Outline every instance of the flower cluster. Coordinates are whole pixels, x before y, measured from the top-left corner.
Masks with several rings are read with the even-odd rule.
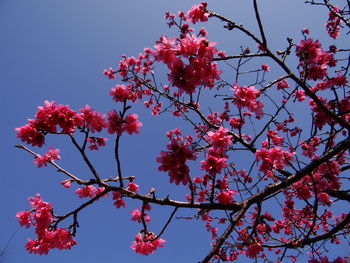
[[[114,205],[117,207],[115,208],[125,207],[126,205],[124,199],[123,200],[122,195],[120,191],[115,191],[114,193],[113,191],[112,197],[113,195],[112,199],[115,200]]]
[[[209,148],[207,155],[207,159],[205,161],[201,161],[202,165],[201,164],[201,169],[209,173],[209,175],[213,176],[217,174],[221,173],[222,169],[228,167],[226,162],[228,157],[225,153],[233,143],[232,140],[233,136],[229,134],[229,130],[221,126],[219,129],[214,132],[210,131],[207,133],[206,140],[213,146]]]
[[[96,188],[96,187],[92,185],[90,185],[80,188],[78,188],[75,192],[79,197],[80,198],[88,198],[86,197],[92,198],[99,194],[105,190],[105,188],[103,187]]]
[[[32,225],[35,227],[37,236],[36,240],[29,239],[27,244],[25,245],[27,250],[31,253],[38,254],[48,254],[49,250],[54,248],[61,249],[69,249],[77,243],[72,237],[71,233],[65,229],[60,228],[50,229],[50,225],[53,221],[52,208],[51,204],[42,200],[42,199],[39,193],[34,197],[29,198],[30,205],[32,209],[29,211],[22,211],[17,213],[16,216],[19,220],[20,225],[28,228]]]
[[[334,39],[336,39],[339,37],[340,33],[340,24],[342,23],[341,19],[335,14],[339,14],[340,11],[338,7],[336,6],[333,7],[333,12],[331,11],[329,12],[329,16],[328,20],[326,24],[326,28],[329,35],[331,37]]]
[[[140,128],[142,124],[138,119],[138,115],[136,114],[130,114],[126,116],[124,120],[123,120],[121,115],[120,115],[114,110],[113,110],[108,113],[108,132],[111,134],[117,133],[118,137],[119,135],[120,137],[125,130],[130,135],[134,133],[139,134],[140,132]]]
[[[183,38],[170,38],[163,36],[157,42],[152,53],[156,60],[165,63],[170,70],[169,79],[172,83],[172,85],[178,88],[180,92],[185,92],[189,94],[194,93],[199,85],[204,85],[209,87],[213,87],[214,81],[218,79],[221,72],[217,68],[217,63],[211,63],[214,57],[218,53],[214,42],[209,42],[207,38],[199,38],[195,35],[186,34]],[[185,58],[188,62],[188,64],[184,63]]]
[[[17,133],[17,137],[21,138],[21,140],[30,144],[41,147],[44,143],[44,135],[47,133],[52,133],[59,132],[57,127],[61,128],[61,133],[65,133],[70,134],[74,132],[77,126],[83,126],[83,119],[81,115],[72,110],[66,105],[56,105],[54,101],[45,101],[45,106],[38,107],[38,111],[35,116],[35,120],[29,120],[29,124],[16,129]]]
[[[270,149],[264,148],[261,149],[256,151],[256,158],[259,162],[260,159],[262,162],[259,168],[259,170],[263,172],[267,175],[269,176],[273,176],[272,169],[283,169],[285,165],[289,165],[289,162],[293,160],[293,155],[296,153],[283,150],[281,147],[271,147]]]
[[[329,161],[320,165],[316,171],[312,175],[312,179],[310,176],[304,177],[304,179],[293,184],[292,186],[296,194],[299,199],[310,199],[313,195],[314,189],[316,189],[319,203],[326,205],[331,205],[332,201],[326,191],[331,190],[337,190],[340,188],[341,184],[339,180],[339,172],[340,174],[339,163],[336,161]]]
[[[327,68],[336,66],[336,61],[331,53],[324,51],[321,44],[318,40],[314,41],[311,37],[305,40],[301,40],[300,44],[296,46],[296,54],[299,58],[299,66],[302,68],[301,73],[303,75],[308,79],[316,80],[321,79],[328,75]]]
[[[132,249],[137,253],[144,255],[148,255],[154,253],[158,247],[159,248],[164,247],[163,245],[166,241],[164,239],[160,238],[156,238],[156,236],[152,233],[145,234],[143,238],[142,233],[138,233],[135,237],[135,240],[131,246]]]
[[[123,102],[127,100],[130,100],[134,102],[138,99],[138,97],[137,93],[133,92],[132,87],[132,85],[122,85],[118,84],[113,88],[112,88],[110,92],[110,96],[112,96],[114,101],[119,102]]]
[[[279,81],[277,84],[277,88],[278,90],[283,89],[289,88],[289,85],[286,80],[281,80],[283,81]]]
[[[264,106],[261,101],[257,101],[257,99],[260,95],[261,94],[259,90],[258,90],[253,86],[248,86],[250,87],[244,86],[240,87],[236,84],[234,84],[234,90],[235,92],[234,97],[235,95],[234,104],[240,109],[244,108],[242,107],[247,107],[250,111],[255,113],[258,116],[256,117],[260,117],[264,114],[263,113],[262,109]]]
[[[202,4],[192,6],[191,10],[188,11],[188,19],[194,24],[199,21],[204,22],[208,21],[208,17],[209,15],[206,11],[207,3],[205,2],[200,3]]]
[[[45,105],[39,107],[34,120],[30,119],[28,124],[16,129],[18,137],[23,141],[34,146],[42,147],[45,142],[45,135],[48,133],[56,133],[71,134],[75,132],[78,127],[84,127],[88,129],[92,132],[101,132],[103,128],[107,127],[107,124],[105,120],[105,115],[95,111],[88,105],[81,109],[80,110],[80,114],[73,110],[67,105],[58,105],[53,101],[45,101]]]
[[[189,182],[189,166],[185,163],[189,160],[196,160],[197,157],[194,152],[191,148],[191,143],[193,138],[189,136],[182,137],[180,129],[176,129],[175,132],[168,132],[168,136],[171,142],[167,146],[168,151],[161,151],[161,156],[157,158],[157,162],[161,164],[157,170],[167,172],[170,177],[170,182],[177,184],[181,183],[185,185]]]
[[[319,143],[320,145],[321,140],[319,137],[315,136],[308,141],[303,142],[301,145],[301,146],[303,150],[302,154],[305,156],[310,157],[308,158],[313,158],[318,148]],[[315,157],[317,157],[316,155]]]
[[[137,208],[135,209],[131,212],[132,217],[133,216],[131,220],[134,221],[138,221],[136,222],[141,223],[142,218],[143,216],[146,222],[150,222],[151,219],[149,215],[145,213],[142,216],[142,212],[138,209]]]
[[[108,139],[104,137],[88,137],[87,140],[90,143],[89,148],[91,150],[99,150],[99,147],[105,146]]]
[[[37,165],[38,168],[40,168],[44,166],[46,167],[47,166],[47,162],[51,162],[55,160],[59,160],[61,159],[60,154],[59,156],[60,150],[58,149],[56,149],[52,147],[50,147],[49,151],[43,156],[42,156],[39,154],[37,154],[33,162]]]
[[[107,123],[105,121],[106,115],[95,111],[88,105],[84,106],[86,107],[80,109],[81,114],[81,118],[82,116],[84,122],[83,126],[89,129],[93,133],[102,131],[102,129],[107,127]]]

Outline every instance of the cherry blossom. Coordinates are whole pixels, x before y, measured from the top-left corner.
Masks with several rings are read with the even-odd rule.
[[[150,241],[155,238],[154,234],[147,235],[143,237],[140,233],[138,233],[135,238],[135,240],[131,246],[132,249],[137,253],[145,255],[153,254],[156,250],[158,248],[165,247],[162,245],[166,242],[163,238],[158,238],[153,241]]]

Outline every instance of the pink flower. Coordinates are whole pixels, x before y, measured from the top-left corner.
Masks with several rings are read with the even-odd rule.
[[[42,255],[43,254],[48,254],[49,250],[54,248],[61,249],[70,249],[74,244],[75,246],[76,242],[72,237],[70,232],[65,229],[60,228],[56,228],[56,230],[51,230],[53,231],[46,230],[45,235],[40,238],[36,239],[38,240],[33,240],[29,239],[28,243],[26,245],[26,249],[31,253]]]
[[[139,185],[135,184],[137,183],[131,182],[128,184],[127,190],[134,192],[138,192],[139,190]]]
[[[201,4],[192,6],[191,10],[189,11],[188,12],[188,20],[189,20],[194,24],[199,21],[203,22],[208,21],[208,17],[209,15],[206,11],[207,2],[202,2]]]
[[[40,168],[44,166],[46,167],[47,166],[47,162],[51,162],[55,160],[60,160],[60,154],[59,156],[60,150],[58,149],[56,149],[51,146],[48,152],[43,156],[42,156],[39,154],[37,154],[33,162],[37,165],[38,168]]]
[[[278,90],[283,89],[289,88],[289,84],[284,80],[280,81],[277,83],[277,88]]]
[[[300,44],[296,48],[296,54],[299,58],[299,65],[302,69],[300,73],[306,76],[307,79],[311,79],[317,81],[315,80],[322,79],[328,75],[327,67],[333,67],[336,65],[336,61],[331,53],[323,51],[321,44],[316,40],[315,42],[311,37],[305,40],[301,40]]]
[[[325,26],[330,37],[334,38],[332,39],[336,39],[339,37],[340,33],[340,25],[342,22],[342,20],[332,12],[330,10],[329,14],[329,18]],[[340,11],[338,7],[337,6],[333,6],[333,11],[338,14],[339,14]]]
[[[60,183],[66,188],[70,188],[71,186],[71,180],[69,179],[67,180],[65,180]]]
[[[180,93],[185,92],[189,94],[194,93],[196,89],[199,85],[204,85],[209,87],[213,87],[214,81],[218,79],[221,72],[217,68],[217,64],[212,62],[215,54],[217,54],[217,49],[214,47],[216,43],[210,42],[205,38],[200,38],[195,35],[186,34],[181,38],[170,38],[163,36],[157,42],[152,53],[157,61],[162,61],[167,65],[170,71],[169,75],[169,79],[175,87],[179,88]]]
[[[113,191],[112,197],[113,195],[112,199],[115,200],[114,204],[117,208],[124,207],[126,206],[125,202],[122,198],[122,196],[121,192],[117,191],[115,191],[114,193]]]
[[[262,64],[261,67],[263,71],[268,72],[270,71],[270,69],[269,65],[265,64]]]
[[[229,132],[229,130],[228,129],[221,126],[219,129],[214,132],[210,131],[207,134],[206,140],[207,139],[209,143],[211,143],[214,148],[220,150],[218,151],[223,151],[228,149],[233,143],[232,140],[233,136],[228,134]]]
[[[122,119],[120,115],[114,110],[109,112],[108,113],[108,133],[113,134],[113,133],[117,133],[118,136],[121,136],[122,132]]]
[[[252,86],[248,86],[250,87],[244,86],[240,87],[236,84],[234,84],[235,96],[234,104],[236,104],[239,109],[242,109],[243,107],[247,107],[250,111],[255,112],[257,116],[261,117],[263,114],[262,108],[265,106],[259,101],[257,101],[257,99],[260,95],[260,91],[254,88],[256,87]]]
[[[130,135],[134,133],[139,134],[140,132],[140,128],[142,125],[142,124],[138,119],[137,120],[138,116],[137,114],[130,114],[125,118],[125,122],[122,129],[128,133]]]
[[[22,140],[22,141],[32,145],[33,146],[43,147],[42,146],[45,141],[44,134],[40,132],[34,127],[35,125],[35,121],[31,120],[30,119],[30,123],[23,126],[19,128],[15,128],[15,129],[17,132],[16,136]]]
[[[29,228],[32,223],[31,218],[30,219],[31,212],[26,210],[22,211],[21,211],[16,214],[17,219],[18,218],[20,225],[21,226],[26,226],[24,227]]]
[[[131,220],[134,221],[138,221],[136,222],[141,223],[142,213],[139,209],[135,209],[131,212],[131,216],[132,214],[133,216]],[[148,214],[144,214],[145,220],[146,222],[150,222],[151,219],[149,215]]]
[[[260,252],[263,252],[263,248],[260,244],[256,243],[257,244],[252,244],[248,246],[246,253],[246,254],[249,258],[253,258],[257,256]]]
[[[55,148],[51,146],[49,149],[49,150],[45,155],[48,159],[50,161],[59,160],[61,159],[60,154],[59,156],[60,151],[59,149],[55,149]]]
[[[296,193],[296,195],[299,199],[303,200],[304,199],[306,200],[312,197],[313,193],[312,194],[311,188],[307,181],[299,181],[295,183],[291,186],[295,189]]]
[[[99,146],[100,147],[107,145],[104,143],[109,139],[102,137],[88,137],[87,140],[90,144],[89,149],[92,150],[99,150]]]
[[[256,158],[257,160],[261,160],[263,161],[259,168],[259,170],[264,172],[265,174],[270,175],[271,175],[271,168],[278,169],[283,169],[285,165],[289,165],[289,162],[294,159],[293,158],[294,152],[290,152],[286,151],[279,147],[273,147],[269,149],[263,148],[260,150],[256,150]]]
[[[278,136],[277,137],[278,133],[277,131],[269,130],[268,129],[267,136],[267,137],[271,139],[273,144],[277,145],[281,145],[283,143],[284,139],[284,137],[282,136]]]
[[[87,185],[89,186],[86,186],[82,188],[78,188],[75,192],[79,197],[80,198],[84,198],[88,197],[93,198],[96,194],[96,190],[97,190],[95,186],[91,185]]]
[[[321,204],[329,206],[329,205],[334,202],[330,199],[330,197],[327,193],[323,192],[321,193],[319,193],[318,196],[317,194],[318,200]]]
[[[227,158],[228,157],[224,154],[220,152],[216,151],[212,148],[210,148],[207,154],[207,158],[205,161],[201,161],[201,169],[206,171],[212,176],[221,173],[222,169],[227,167],[227,162],[226,164]]]
[[[144,255],[148,255],[154,253],[158,247],[164,247],[163,244],[163,243],[167,242],[164,239],[160,238],[157,239],[153,241],[148,241],[155,238],[155,235],[152,234],[144,237],[139,233],[138,233],[135,238],[135,242],[134,240],[133,243],[130,247],[137,253]]]
[[[109,70],[106,70],[106,68],[103,72],[104,75],[108,76],[109,79],[114,79],[116,78],[114,70],[110,67]]]
[[[61,249],[69,249],[76,244],[75,240],[72,237],[70,232],[65,229],[59,228],[55,228],[55,230],[50,230],[49,227],[53,220],[53,216],[52,211],[53,209],[51,204],[42,200],[42,199],[39,193],[34,197],[29,198],[30,205],[33,209],[30,211],[22,211],[17,213],[16,216],[19,220],[21,226],[29,227],[32,225],[36,227],[37,240],[28,239],[28,243],[25,245],[27,250],[31,253],[40,254],[48,254],[49,250],[54,248]]]
[[[230,204],[235,202],[235,199],[233,197],[234,194],[238,194],[238,192],[233,190],[228,189],[228,190],[221,191],[217,196],[217,199],[220,204]]]
[[[308,28],[304,28],[302,31],[303,34],[309,35],[310,33]]]
[[[50,101],[45,101],[45,105],[38,107],[38,111],[35,115],[36,119],[34,124],[37,128],[47,132],[58,132],[58,127],[62,128],[61,133],[65,133],[69,134],[74,133],[77,127],[83,125],[83,118],[77,113],[73,110],[67,105],[56,105],[54,101],[48,102]]]
[[[245,123],[245,119],[242,117],[243,118],[232,117],[230,120],[230,124],[233,128],[237,129],[241,129]]]
[[[157,162],[161,164],[157,170],[167,172],[170,177],[170,182],[178,185],[180,182],[185,185],[189,182],[189,168],[186,163],[189,160],[196,160],[197,156],[196,156],[194,151],[190,147],[190,143],[184,141],[182,137],[178,136],[180,137],[173,138],[167,146],[169,151],[161,151],[161,156],[157,158]]]
[[[123,101],[130,99],[128,100],[136,101],[137,97],[136,95],[136,98],[132,91],[131,86],[121,85],[117,84],[114,89],[113,87],[110,92],[110,96],[112,96],[114,100],[114,101],[119,102],[125,102]]]
[[[46,167],[47,165],[48,160],[46,156],[42,156],[39,154],[38,153],[33,161],[33,163],[35,163],[36,164],[38,168],[40,168],[44,166]]]
[[[84,126],[89,129],[93,133],[97,131],[97,132],[101,132],[103,128],[107,127],[107,123],[105,121],[106,115],[95,111],[88,105],[84,106],[86,107],[80,109],[81,115],[84,121]]]

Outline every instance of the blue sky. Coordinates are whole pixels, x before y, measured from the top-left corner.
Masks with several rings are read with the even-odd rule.
[[[35,114],[37,106],[43,104],[44,100],[54,100],[59,104],[67,104],[77,110],[88,104],[98,111],[107,112],[115,106],[108,95],[109,89],[116,83],[106,79],[102,74],[103,69],[117,65],[121,55],[137,55],[146,47],[152,47],[162,34],[175,34],[167,26],[163,18],[165,11],[170,10],[175,13],[180,10],[186,11],[197,1],[181,0],[151,0],[147,1],[89,0],[60,1],[44,0],[0,0],[0,84],[3,98],[0,105],[3,118],[2,124],[1,157],[2,212],[0,222],[0,248],[4,247],[9,238],[15,233],[7,249],[5,260],[10,263],[26,262],[63,262],[70,263],[85,262],[193,262],[202,258],[209,249],[209,236],[202,227],[202,222],[174,221],[164,238],[168,241],[165,248],[148,257],[136,255],[129,247],[140,226],[130,220],[130,211],[139,206],[136,202],[128,202],[125,210],[115,210],[110,199],[102,200],[94,206],[81,213],[77,239],[78,245],[69,251],[51,251],[48,256],[29,255],[24,248],[27,237],[34,237],[33,230],[19,229],[15,216],[16,212],[28,208],[27,198],[41,192],[44,199],[53,203],[57,213],[64,213],[77,206],[80,202],[72,190],[65,190],[59,183],[63,178],[52,168],[37,169],[32,163],[32,157],[12,146],[20,142],[15,136],[14,128],[24,125]],[[168,130],[178,127],[178,122],[162,116],[155,119],[140,105],[136,105],[134,112],[138,113],[144,125],[140,135],[124,137],[122,143],[122,158],[124,170],[129,174],[137,176],[137,181],[145,192],[155,184],[162,193],[177,191],[177,187],[168,184],[168,177],[158,172],[155,159],[167,143],[164,133]],[[285,47],[287,35],[300,39],[300,30],[308,26],[313,34],[325,38],[323,25],[326,20],[326,13],[317,8],[307,8],[301,0],[266,0],[261,7],[262,16],[271,45],[277,49]],[[208,1],[209,8],[251,28],[256,31],[250,1]],[[208,28],[210,40],[218,42],[218,48],[227,50],[228,54],[239,51],[240,45],[245,45],[245,39],[236,34],[225,32],[216,21],[202,25]],[[61,165],[77,174],[87,173],[75,152],[65,144],[64,138],[53,138],[52,144],[59,143],[62,154]],[[98,163],[98,169],[105,174],[114,173],[114,164],[111,147],[103,151],[91,153],[92,159]],[[152,214],[154,232],[159,230],[159,222],[165,222],[171,210],[155,208]],[[38,149],[39,154],[46,150]],[[183,215],[189,214],[184,210]]]

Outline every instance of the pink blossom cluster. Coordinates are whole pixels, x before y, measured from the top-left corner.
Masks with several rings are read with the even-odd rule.
[[[138,115],[136,114],[130,114],[126,116],[124,120],[123,119],[121,115],[114,110],[113,110],[108,113],[108,132],[111,134],[117,133],[118,137],[119,136],[123,135],[121,134],[126,131],[130,135],[134,133],[139,134],[140,132],[140,128],[142,124],[138,119]]]
[[[107,123],[105,121],[106,115],[104,114],[102,114],[96,111],[88,105],[84,106],[86,107],[80,109],[81,115],[82,119],[83,117],[84,122],[83,126],[89,129],[93,133],[102,131],[102,129],[107,127]]]
[[[206,138],[209,143],[217,150],[220,151],[224,151],[229,149],[229,148],[233,143],[233,136],[229,134],[229,130],[228,129],[221,126],[219,129],[214,132],[213,131],[209,131]]]
[[[135,184],[137,183],[131,182],[130,182],[127,187],[127,189],[128,191],[137,192],[139,191],[139,185]]]
[[[326,194],[327,190],[338,190],[341,185],[339,177],[340,172],[340,168],[339,162],[335,161],[329,161],[320,165],[316,171],[312,175],[312,180],[310,176],[303,177],[304,179],[293,184],[292,187],[295,191],[296,194],[299,199],[308,199],[312,197],[314,193],[314,189],[316,188],[319,203],[325,205],[329,205],[333,202],[330,197],[327,193]]]
[[[116,78],[115,71],[114,72],[113,68],[110,67],[108,70],[106,68],[103,72],[104,76],[105,75],[110,79],[114,79]]]
[[[246,123],[244,118],[232,117],[230,120],[230,125],[235,129],[241,129],[245,124]]]
[[[168,138],[170,139],[170,143],[167,146],[168,151],[161,151],[161,156],[157,158],[157,162],[161,164],[157,170],[167,172],[170,177],[170,182],[177,184],[181,183],[185,186],[189,181],[189,168],[186,162],[190,160],[196,160],[197,157],[195,153],[191,148],[191,142],[193,141],[193,137],[189,136],[184,137],[180,136],[181,132],[178,128],[176,130],[168,132]]]
[[[32,145],[41,147],[45,142],[44,135],[47,133],[51,133],[58,132],[57,126],[61,128],[61,133],[67,133],[69,134],[74,132],[77,126],[83,126],[83,119],[81,115],[72,110],[66,105],[56,105],[54,101],[45,101],[45,106],[38,107],[38,111],[35,116],[35,120],[28,119],[29,123],[19,128],[16,128],[17,133],[17,137],[21,138],[21,140],[27,143]]]
[[[172,85],[178,87],[180,92],[185,92],[189,94],[196,92],[196,87],[203,85],[210,87],[213,87],[215,80],[219,79],[221,71],[217,69],[217,63],[211,63],[214,57],[218,53],[214,42],[209,42],[207,38],[199,38],[195,35],[186,34],[181,38],[169,38],[166,36],[162,36],[159,41],[157,41],[152,53],[156,60],[165,63],[170,70],[169,79],[172,83]],[[188,64],[186,64],[184,60],[188,60]]]
[[[250,111],[255,113],[258,116],[256,117],[260,117],[264,114],[262,109],[264,106],[262,102],[257,100],[261,93],[253,86],[248,86],[250,87],[244,86],[240,87],[236,84],[234,84],[235,98],[233,103],[240,109],[244,108],[242,107],[247,107]]]
[[[80,188],[78,188],[75,192],[79,197],[80,198],[92,198],[99,194],[105,190],[105,188],[103,187],[96,188],[96,187],[92,185],[90,185]]]
[[[266,64],[262,64],[261,67],[262,70],[266,72],[270,72],[270,66]]]
[[[44,166],[46,167],[48,162],[51,162],[55,160],[59,160],[61,159],[60,154],[59,156],[60,151],[59,149],[55,149],[55,148],[51,146],[48,152],[43,156],[42,156],[39,154],[37,154],[33,162],[37,165],[38,168],[40,168]]]
[[[165,246],[162,245],[166,242],[164,239],[160,238],[156,238],[156,236],[152,233],[145,234],[143,237],[141,233],[138,233],[135,237],[135,242],[134,240],[131,246],[131,248],[136,251],[135,252],[140,254],[145,255],[153,254],[156,250],[157,248],[161,248]]]
[[[299,58],[299,66],[302,68],[301,73],[303,75],[308,79],[317,80],[322,79],[328,75],[327,68],[336,66],[336,61],[331,53],[324,51],[321,44],[318,40],[314,41],[311,37],[305,40],[301,40],[300,44],[296,46],[296,54]]]
[[[332,100],[328,101],[320,96],[318,96],[318,98],[328,109],[340,112],[340,116],[344,121],[349,122],[350,120],[350,99],[346,97],[346,98],[341,99],[338,103],[336,100]],[[321,130],[322,130],[324,125],[328,123],[328,124],[332,124],[336,122],[334,120],[318,106],[315,101],[311,99],[309,103],[312,109],[312,110],[315,114],[313,119],[315,126]]]
[[[338,7],[336,6],[333,7],[333,13],[331,10],[329,13],[329,17],[327,22],[325,26],[330,37],[334,38],[332,39],[336,39],[339,37],[340,33],[340,26],[342,22],[341,20],[335,13],[339,14],[340,11]]]
[[[127,85],[122,85],[118,84],[113,88],[112,88],[110,92],[110,96],[112,96],[114,101],[119,102],[123,102],[127,100],[132,100],[130,101],[135,102],[139,97],[137,93],[133,92],[132,86],[131,84]]]
[[[191,10],[188,11],[188,20],[189,20],[194,24],[199,21],[204,22],[208,21],[209,12],[208,14],[206,11],[207,3],[205,2],[200,3],[202,4],[192,6]]]
[[[281,80],[283,81],[279,81],[277,84],[277,88],[278,90],[283,89],[289,88],[289,85],[287,81],[285,80]]]
[[[235,200],[233,196],[234,195],[238,194],[238,192],[234,190],[226,188],[226,189],[221,190],[217,196],[217,199],[220,204],[230,204],[235,202]]]
[[[87,140],[90,143],[89,148],[91,150],[99,150],[99,147],[102,147],[106,145],[106,142],[108,139],[104,137],[88,137]]]
[[[348,82],[347,77],[343,75],[338,75],[338,76],[330,78],[324,81],[316,83],[315,87],[313,89],[314,93],[315,92],[319,90],[326,90],[332,88],[336,86],[342,86],[347,84]]]
[[[92,132],[101,132],[103,128],[106,128],[108,124],[105,120],[106,115],[95,111],[88,105],[81,109],[80,110],[80,114],[73,110],[67,105],[58,105],[53,101],[45,101],[45,105],[39,107],[34,120],[29,119],[29,123],[19,128],[16,128],[17,136],[23,141],[34,146],[42,147],[45,141],[45,135],[48,133],[56,133],[71,134],[75,132],[78,127],[84,127],[88,129]]]
[[[321,143],[321,139],[319,137],[315,136],[309,140],[302,143],[301,146],[303,150],[302,154],[310,158],[317,157],[315,154],[317,150],[320,143]]]
[[[141,223],[142,218],[143,216],[146,222],[150,222],[151,220],[150,216],[146,213],[145,212],[142,216],[142,212],[138,209],[137,208],[135,209],[131,212],[131,215],[134,216],[130,219],[133,221],[138,221],[136,222]]]
[[[27,250],[31,253],[38,254],[48,254],[49,250],[54,248],[61,249],[69,249],[77,243],[72,237],[71,233],[65,229],[59,228],[50,229],[50,224],[53,223],[52,205],[49,203],[42,200],[42,199],[39,193],[34,197],[29,198],[30,205],[32,209],[29,211],[26,210],[18,212],[16,215],[19,221],[20,225],[28,228],[32,225],[35,227],[37,236],[36,240],[29,239],[27,244],[25,245]]]
[[[269,130],[268,129],[267,136],[274,145],[281,145],[283,143],[284,139],[284,137],[282,136],[278,136],[278,132],[277,131]]]
[[[150,48],[145,48],[143,53],[142,53],[137,57],[139,58],[122,56],[122,60],[119,63],[119,67],[118,71],[119,75],[123,78],[127,77],[130,71],[132,71],[135,73],[140,73],[144,76],[145,76],[149,73],[153,73],[153,69],[152,66],[154,62],[150,57],[150,56],[152,52]],[[138,85],[136,85],[132,87],[135,93],[136,92],[140,99],[142,96],[142,91],[137,89]]]
[[[229,134],[229,130],[221,126],[219,129],[214,132],[210,131],[207,134],[206,139],[211,145],[208,151],[206,156],[206,160],[201,161],[201,169],[209,173],[209,175],[213,176],[217,174],[221,173],[222,169],[227,167],[227,162],[228,157],[225,153],[233,143],[233,136]]]
[[[267,175],[269,176],[273,176],[272,169],[283,169],[285,165],[289,165],[289,162],[293,160],[293,155],[296,153],[283,150],[281,147],[271,147],[270,149],[264,148],[261,149],[256,151],[256,158],[258,161],[262,161],[261,166],[260,164],[259,170],[263,172]]]
[[[201,169],[206,171],[209,175],[213,176],[217,174],[220,174],[222,170],[223,169],[227,167],[227,162],[228,156],[223,152],[217,151],[213,148],[210,148],[207,153],[206,158],[206,160],[202,161],[201,162]]]
[[[253,243],[255,244],[252,244],[247,247],[246,254],[249,258],[254,258],[264,250],[261,244],[257,243]]]
[[[122,193],[119,191],[114,191],[112,195],[112,199],[115,200],[114,205],[117,207],[115,208],[125,207],[126,205],[124,199],[122,197]]]

